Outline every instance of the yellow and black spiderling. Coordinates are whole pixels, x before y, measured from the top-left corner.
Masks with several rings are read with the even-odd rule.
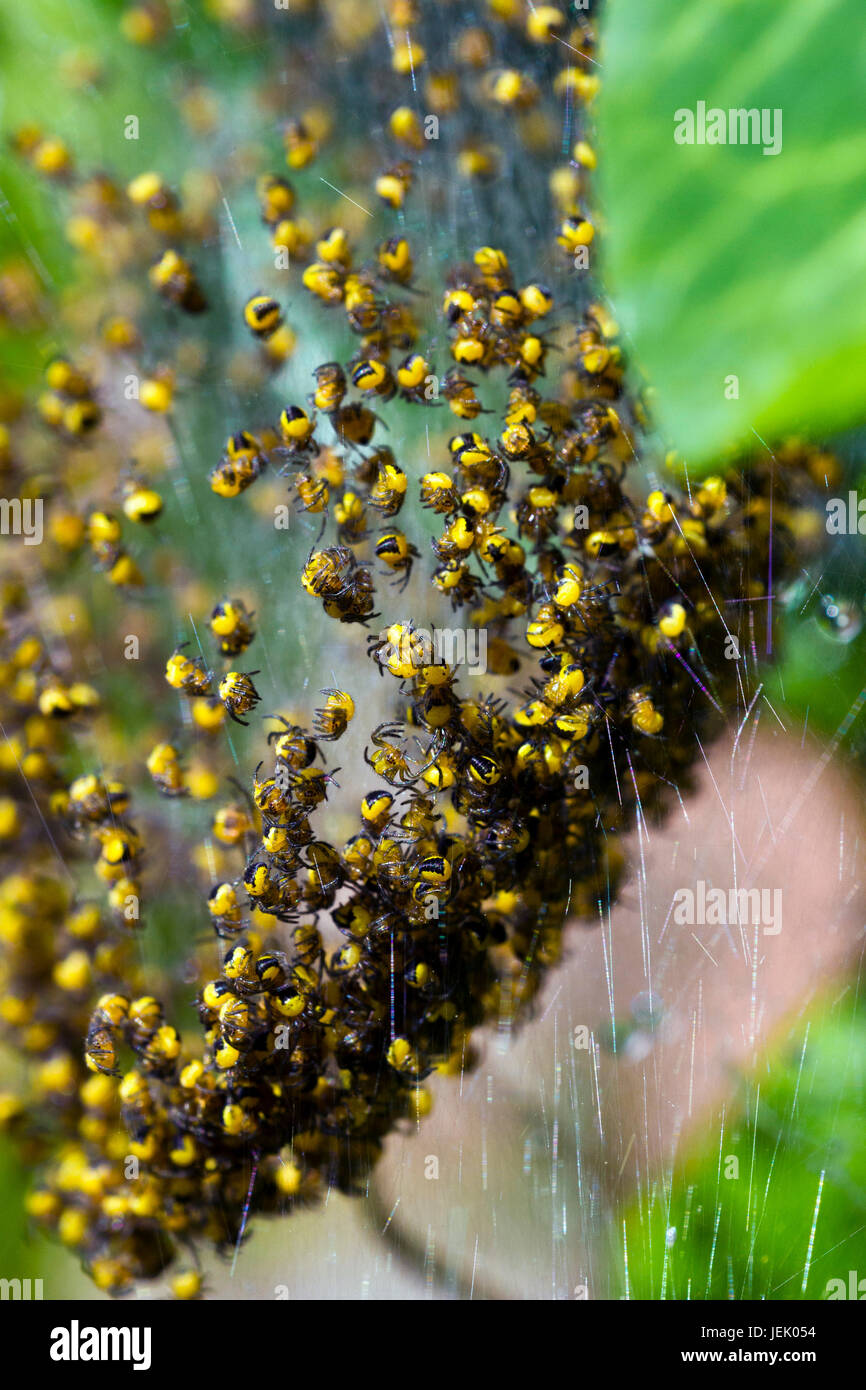
[[[218,693],[231,719],[238,723],[246,723],[239,716],[253,710],[261,698],[256,689],[252,677],[260,673],[256,671],[248,673],[229,671],[219,682]]]
[[[239,599],[225,599],[215,606],[209,620],[211,631],[218,640],[220,653],[225,656],[235,656],[246,650],[255,635],[253,624],[253,616],[247,609],[243,601]]]
[[[402,590],[408,584],[414,560],[419,555],[417,550],[400,530],[384,534],[377,543],[375,549],[376,556],[395,574],[398,587]]]
[[[269,338],[282,324],[282,312],[278,302],[266,294],[255,294],[244,307],[243,314],[245,324],[256,337]]]
[[[190,265],[175,249],[171,248],[164,252],[160,259],[150,270],[150,281],[153,286],[165,299],[191,314],[201,314],[207,307],[207,302]]]

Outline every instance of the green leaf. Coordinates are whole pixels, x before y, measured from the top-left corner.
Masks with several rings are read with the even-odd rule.
[[[866,38],[861,0],[817,0],[809,6],[785,0],[618,0],[607,11],[603,51],[603,84],[598,115],[606,277],[611,298],[638,360],[656,391],[655,416],[663,432],[694,466],[709,462],[713,450],[791,432],[826,435],[866,420],[866,201],[866,131],[861,114],[866,75]],[[763,143],[675,143],[675,113],[701,103],[709,108],[767,110],[767,136],[772,136],[773,111],[781,111],[781,151],[765,156]]]
[[[849,1270],[866,1270],[866,1166],[862,1143],[862,1093],[866,1077],[866,1021],[861,1010],[827,1002],[793,1027],[784,1050],[761,1074],[744,1083],[721,1128],[708,1132],[702,1146],[672,1171],[669,1184],[652,1188],[625,1210],[622,1229],[611,1233],[611,1254],[619,1266],[620,1289],[639,1299],[767,1299],[775,1301],[827,1299],[834,1279],[849,1285]]]

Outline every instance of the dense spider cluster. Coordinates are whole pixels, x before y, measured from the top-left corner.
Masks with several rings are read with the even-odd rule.
[[[624,869],[617,835],[685,791],[701,745],[742,702],[742,663],[753,649],[754,613],[812,538],[811,487],[836,464],[808,445],[729,461],[696,482],[672,461],[665,484],[645,482],[642,400],[629,390],[612,314],[573,288],[595,228],[579,204],[596,156],[581,137],[568,164],[548,169],[561,218],[546,229],[554,287],[513,272],[508,249],[485,243],[440,274],[434,314],[416,279],[417,254],[401,223],[360,264],[349,227],[327,225],[316,237],[284,175],[258,175],[260,218],[314,300],[341,312],[358,351],[315,369],[309,396],[262,421],[238,421],[220,459],[205,462],[214,509],[264,478],[288,476],[293,504],[317,537],[297,562],[298,587],[332,619],[365,631],[382,701],[364,750],[367,784],[349,840],[335,844],[334,804],[347,805],[324,755],[356,719],[356,695],[332,685],[305,724],[275,717],[250,785],[209,818],[224,873],[211,872],[203,916],[216,943],[194,957],[198,1028],[175,1028],[171,982],[148,975],[126,939],[141,930],[142,868],[167,851],[157,827],[144,834],[129,821],[127,785],[101,767],[70,777],[70,729],[98,716],[96,690],[76,678],[71,648],[42,641],[21,583],[3,591],[0,839],[8,861],[0,888],[4,1035],[24,1060],[21,1096],[3,1099],[2,1120],[41,1167],[28,1210],[81,1257],[99,1287],[116,1294],[168,1267],[180,1248],[206,1241],[225,1249],[243,1237],[248,1212],[278,1212],[333,1188],[358,1193],[390,1129],[430,1110],[427,1076],[472,1064],[471,1031],[486,1021],[515,1022],[559,957],[567,919],[606,914]],[[547,88],[572,103],[592,100],[593,22],[559,7],[491,2],[486,24],[452,28],[423,93],[434,114],[462,113],[459,176],[484,181],[500,163],[482,111],[505,113],[531,152]],[[17,136],[18,151],[74,201],[67,227],[74,244],[107,260],[113,286],[136,278],[171,309],[176,331],[214,311],[184,243],[199,241],[204,264],[212,225],[207,198],[190,211],[157,173],[137,173],[124,191],[105,175],[78,180],[63,142],[28,129]],[[109,434],[77,501],[79,442],[101,438],[112,410],[85,368],[64,357],[50,360],[32,423],[70,449],[61,484],[49,492],[49,569],[61,574],[80,551],[124,594],[146,583],[118,518],[96,486],[107,476],[132,527],[159,522],[164,502],[140,466],[120,465]],[[244,599],[217,600],[207,621],[221,674],[187,641],[163,651],[165,681],[188,713],[182,734],[159,737],[136,770],[169,802],[213,800],[224,777],[215,743],[260,704],[259,671],[237,669],[259,626]],[[142,368],[135,408],[171,420],[178,374],[193,372],[195,351],[152,353],[144,329],[109,291],[98,332],[102,353]],[[429,580],[443,607],[483,640],[483,671],[443,655],[398,599],[430,549]],[[391,109],[386,128],[403,155],[373,177],[374,192],[399,220],[423,161],[424,115],[414,98]],[[424,71],[437,31],[423,5],[388,0],[393,72],[403,82]],[[258,288],[235,308],[269,372],[280,370],[297,346],[276,297]],[[457,421],[424,465],[382,440],[380,411],[397,398],[432,421]],[[305,171],[329,136],[328,116],[317,106],[282,130],[289,172]],[[362,63],[367,8],[322,7],[351,63]],[[125,26],[136,43],[160,38],[159,7],[132,7]],[[89,895],[79,858],[107,885],[108,918]],[[430,544],[394,524],[400,514],[437,527]],[[196,1296],[201,1280],[193,1268],[174,1277],[177,1296]],[[19,471],[22,498],[33,493],[43,454]],[[550,64],[559,39],[572,56],[554,77]],[[208,757],[187,762],[192,736],[206,740]],[[542,386],[553,355],[563,364],[551,389]],[[451,358],[440,381],[434,348]],[[114,403],[123,439],[127,406]]]

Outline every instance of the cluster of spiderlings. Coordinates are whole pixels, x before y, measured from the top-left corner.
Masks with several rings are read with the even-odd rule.
[[[122,521],[114,512],[100,502],[81,512],[70,500],[71,489],[67,488],[56,496],[50,519],[51,540],[69,557],[88,544],[95,569],[104,574],[112,586],[123,589],[135,589],[144,585],[144,576],[124,539]],[[36,402],[39,418],[68,445],[80,444],[96,431],[103,419],[103,411],[97,400],[90,376],[63,356],[52,358],[45,370],[45,389]],[[164,500],[135,465],[127,464],[111,488],[111,498],[118,503],[126,521],[146,527],[160,518]],[[116,321],[109,331],[120,331]]]
[[[213,695],[213,675],[205,669],[202,658],[192,658],[187,655],[184,644],[172,653],[166,665],[166,681],[174,689],[191,698],[206,699]],[[258,703],[260,698],[251,679],[258,672],[246,673],[229,670],[218,682],[218,693],[226,711],[235,722],[244,723],[239,716],[252,710]],[[218,625],[224,613],[231,607],[240,608],[240,602],[219,604],[215,612]],[[243,649],[244,643],[236,647],[230,642],[227,648],[223,642],[223,650],[231,654]]]
[[[202,1050],[187,1051],[155,999],[116,995],[98,1001],[87,1037],[87,1065],[110,1077],[122,1042],[136,1054],[118,1089],[132,1148],[146,1175],[144,1210],[109,1182],[104,1202],[113,1220],[87,1232],[88,1260],[99,1282],[115,1291],[152,1270],[147,1233],[162,1228],[223,1243],[238,1237],[238,1224],[220,1214],[223,1201],[241,1203],[251,1153],[258,1165],[255,1210],[268,1211],[331,1186],[355,1192],[387,1132],[401,1116],[423,1114],[430,1102],[422,1081],[433,1069],[467,1065],[471,1030],[487,1019],[513,1022],[560,954],[562,929],[569,912],[589,916],[614,893],[622,864],[611,838],[635,816],[661,812],[675,788],[684,788],[699,745],[736,697],[738,667],[723,656],[731,630],[720,608],[732,573],[749,597],[763,598],[771,533],[779,571],[792,559],[813,456],[803,449],[775,485],[771,531],[769,465],[748,460],[694,487],[690,499],[655,489],[641,508],[622,489],[620,379],[615,352],[590,360],[600,395],[551,407],[540,456],[526,419],[522,457],[504,456],[476,435],[451,448],[456,468],[539,472],[549,496],[516,503],[513,523],[528,536],[532,552],[461,499],[455,509],[481,568],[476,585],[501,633],[493,670],[515,674],[523,665],[512,628],[519,617],[539,658],[537,676],[523,670],[525,699],[460,694],[457,675],[410,621],[396,621],[370,640],[370,655],[398,684],[409,706],[404,723],[379,723],[364,755],[381,784],[362,799],[358,832],[341,848],[318,836],[310,820],[324,805],[333,776],[315,764],[323,743],[341,737],[355,712],[350,694],[330,688],[310,730],[284,722],[270,736],[274,775],[254,778],[250,810],[236,806],[220,837],[245,855],[236,879],[214,884],[207,904],[217,937],[228,944],[220,974],[199,991]],[[195,697],[210,694],[213,675],[180,649],[168,661],[169,684]],[[226,600],[215,608],[211,624],[234,656],[251,635],[242,606]],[[277,946],[244,919],[252,911],[295,929]],[[584,370],[599,329],[593,324],[579,332],[575,381]],[[235,684],[249,678],[231,672],[218,686],[230,715]],[[345,944],[328,951],[325,929],[337,930]],[[60,1168],[42,1190],[54,1194]]]
[[[158,1276],[184,1247],[241,1241],[247,1219],[364,1186],[386,1134],[433,1104],[427,1076],[460,1071],[473,1057],[472,1032],[486,1021],[512,1027],[559,958],[566,921],[607,912],[625,866],[617,837],[637,820],[663,814],[726,713],[742,702],[742,666],[730,654],[754,651],[754,615],[814,537],[813,488],[835,463],[805,444],[720,464],[715,476],[643,459],[645,408],[629,391],[616,325],[586,271],[588,179],[596,164],[585,112],[597,89],[594,18],[569,7],[489,0],[483,20],[464,26],[459,6],[385,0],[391,75],[379,82],[379,5],[299,3],[265,17],[253,3],[213,1],[215,19],[230,28],[299,25],[291,75],[307,93],[304,44],[328,37],[361,75],[389,153],[357,151],[371,187],[393,225],[359,253],[356,222],[316,229],[282,174],[249,174],[275,255],[283,253],[315,308],[361,341],[314,370],[309,398],[233,423],[221,457],[202,466],[216,498],[236,498],[271,467],[288,476],[302,521],[319,532],[293,578],[325,613],[353,631],[385,616],[366,646],[382,679],[363,758],[370,789],[350,799],[324,758],[365,707],[359,693],[329,685],[307,725],[273,715],[263,760],[234,800],[216,806],[205,832],[218,848],[188,854],[207,871],[207,944],[191,960],[199,1028],[172,1023],[182,1000],[130,951],[147,863],[168,854],[158,815],[145,812],[139,832],[127,819],[126,784],[101,770],[72,777],[60,730],[93,712],[97,693],[48,657],[13,585],[4,597],[0,700],[2,1024],[28,1079],[0,1104],[0,1119],[40,1168],[28,1209],[79,1256],[99,1287],[113,1293]],[[196,346],[166,336],[209,324],[222,294],[208,261],[215,240],[219,179],[185,190],[183,199],[157,174],[79,176],[64,141],[22,129],[14,142],[26,162],[65,200],[67,238],[108,280],[97,329],[97,364],[108,357],[137,389],[116,408],[102,377],[54,356],[34,415],[57,450],[61,483],[49,489],[50,566],[62,575],[86,546],[121,598],[145,584],[110,502],[133,524],[159,520],[164,504],[125,442],[142,408],[169,428],[195,394]],[[221,675],[187,642],[159,649],[185,722],[211,743],[199,763],[187,764],[187,731],[151,736],[133,776],[166,799],[157,803],[172,828],[185,800],[213,800],[221,781],[214,744],[260,702],[258,670],[238,670],[259,624],[241,597],[225,597],[210,612],[208,628],[224,665]],[[407,221],[415,197],[447,208],[453,179],[469,181],[486,240],[499,243],[496,178],[518,147],[505,179],[545,178],[550,214],[538,245],[459,243],[468,260],[444,265],[425,255]],[[409,586],[427,551],[426,586],[484,638],[485,673],[466,674],[412,617]],[[306,102],[280,129],[289,173],[313,203],[318,180],[307,172],[335,133],[326,95],[335,64],[316,77],[324,100]],[[279,299],[247,283],[231,305],[272,379],[297,347]],[[425,407],[424,425],[454,416],[462,432],[430,444],[424,464],[378,433],[403,403]],[[0,462],[24,494],[47,472],[28,418],[2,431]],[[107,889],[110,921],[57,872],[48,835],[58,835],[77,884],[88,850]],[[127,6],[121,26],[131,42],[157,45],[172,29],[169,8],[157,2]],[[80,512],[74,460],[95,449],[96,486]],[[549,141],[551,96],[564,104],[568,141]],[[208,131],[207,100],[187,95],[188,125]],[[202,1291],[198,1270],[181,1271],[172,1284],[178,1298]],[[458,132],[435,166],[432,120]],[[434,517],[432,546],[398,528]],[[348,808],[355,832],[341,845],[332,825]]]
[[[0,890],[0,940],[2,944],[0,1034],[4,1047],[19,1054],[20,1085],[0,1096],[0,1124],[18,1140],[28,1164],[39,1165],[51,1157],[57,1165],[58,1184],[33,1188],[26,1201],[29,1215],[55,1229],[61,1242],[72,1249],[86,1249],[112,1174],[122,1181],[122,1159],[129,1149],[129,1139],[102,1080],[89,1075],[82,1047],[99,1050],[102,1040],[89,1030],[91,999],[124,979],[136,984],[138,969],[122,929],[123,913],[106,923],[97,901],[81,896],[76,873],[57,873],[59,850],[54,838],[46,839],[45,824],[52,819],[59,838],[65,829],[75,838],[95,838],[99,847],[98,872],[117,892],[131,833],[120,820],[128,797],[120,782],[80,776],[67,789],[62,765],[68,752],[68,729],[92,718],[99,699],[91,686],[58,670],[35,631],[37,624],[21,585],[7,581],[2,594],[2,660],[0,664],[0,720],[5,734],[0,752],[0,832],[5,864]]]

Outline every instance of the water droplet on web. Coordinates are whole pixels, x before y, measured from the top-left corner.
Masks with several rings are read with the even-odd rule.
[[[848,600],[835,598],[827,594],[821,601],[821,608],[816,620],[822,631],[838,642],[850,643],[861,632],[863,619],[862,612],[856,604]]]
[[[663,1001],[658,994],[646,991],[637,994],[631,1002],[630,1007],[631,1016],[637,1024],[647,1027],[652,1027],[660,1022],[664,1015],[665,1010]]]

